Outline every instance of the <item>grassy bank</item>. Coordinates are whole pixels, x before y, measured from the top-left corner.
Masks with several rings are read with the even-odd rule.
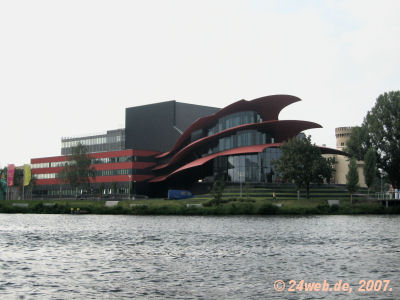
[[[71,207],[75,213],[79,207],[79,213],[98,214],[116,214],[139,215],[298,215],[361,214],[400,214],[400,205],[392,207],[386,208],[378,202],[370,203],[362,203],[350,204],[348,199],[340,199],[340,206],[328,206],[326,199],[295,200],[291,199],[286,200],[276,201],[259,197],[253,198],[225,198],[222,203],[218,205],[212,205],[209,198],[196,198],[188,200],[174,200],[152,199],[130,201],[126,200],[120,201],[117,206],[111,207],[106,207],[104,200],[60,200],[56,199],[43,201],[39,200],[15,201],[0,201],[0,213],[41,213],[62,214],[71,213]],[[201,204],[201,207],[186,206],[188,204]]]

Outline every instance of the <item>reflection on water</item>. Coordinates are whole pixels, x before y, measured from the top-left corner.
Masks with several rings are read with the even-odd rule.
[[[170,299],[329,299],[349,297],[348,293],[320,292],[275,292],[273,286],[275,280],[282,280],[288,285],[289,280],[316,282],[328,281],[334,283],[340,280],[350,283],[353,288],[352,298],[391,299],[400,298],[400,217],[378,216],[257,217],[164,217],[73,215],[12,215],[0,214],[0,299],[97,299],[101,298]],[[392,292],[357,292],[358,282],[362,280],[391,280],[390,285]]]

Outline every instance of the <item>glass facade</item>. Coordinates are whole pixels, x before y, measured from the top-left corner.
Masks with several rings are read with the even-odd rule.
[[[245,124],[262,122],[261,116],[257,113],[253,111],[244,111],[228,115],[219,119],[217,123],[212,127],[208,129],[207,134],[209,136],[224,130],[240,125]]]
[[[219,157],[213,160],[214,177],[224,176],[227,181],[236,183],[241,182],[265,182],[272,183],[277,182],[278,176],[277,172],[274,169],[273,162],[281,157],[281,150],[278,148],[266,148],[263,152],[259,153],[227,156]]]
[[[119,129],[115,130],[109,130],[106,134],[90,136],[83,137],[69,138],[62,138],[61,143],[61,155],[70,155],[72,152],[72,147],[76,146],[80,143],[87,147],[88,154],[89,153],[104,152],[121,150],[125,150],[125,129]]]
[[[219,119],[215,125],[210,128],[206,129],[201,129],[191,132],[190,142],[193,142],[201,138],[215,134],[222,131],[239,125],[255,123],[262,122],[261,116],[257,113],[253,111],[244,111],[228,115]]]
[[[236,133],[226,137],[220,138],[215,146],[208,149],[207,155],[227,150],[239,147],[249,146],[253,145],[266,144],[274,143],[274,138],[270,134],[257,131],[258,130],[246,130],[237,132]]]

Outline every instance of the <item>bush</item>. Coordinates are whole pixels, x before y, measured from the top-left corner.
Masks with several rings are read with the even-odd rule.
[[[263,204],[258,210],[258,214],[265,215],[272,215],[276,214],[279,210],[279,207],[276,206],[269,203],[265,203],[267,204]]]

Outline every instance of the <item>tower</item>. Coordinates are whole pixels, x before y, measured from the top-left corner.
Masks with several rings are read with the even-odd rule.
[[[335,128],[336,141],[336,145],[337,149],[343,151],[346,146],[348,140],[349,140],[351,132],[353,127],[337,127],[339,128]]]

